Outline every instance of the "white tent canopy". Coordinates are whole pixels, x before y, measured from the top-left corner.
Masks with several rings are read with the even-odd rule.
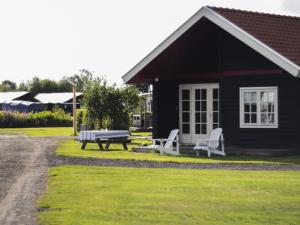
[[[36,99],[40,102],[46,104],[50,103],[51,104],[61,104],[66,102],[72,99],[73,99],[73,93],[71,92],[64,92],[62,93],[40,93],[35,96],[35,100]],[[76,93],[76,97],[80,96],[83,94],[78,92]]]
[[[28,92],[26,91],[21,91],[19,92],[0,92],[0,104],[3,104],[4,102],[8,102],[21,97],[26,94],[28,94]]]

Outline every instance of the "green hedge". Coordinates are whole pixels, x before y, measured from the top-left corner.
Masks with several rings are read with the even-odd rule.
[[[52,112],[50,111],[45,111],[37,113],[27,113],[29,114],[13,113],[0,111],[0,127],[3,128],[9,128],[36,127],[65,127],[72,126],[72,119],[71,115],[66,113],[62,110],[58,109]]]

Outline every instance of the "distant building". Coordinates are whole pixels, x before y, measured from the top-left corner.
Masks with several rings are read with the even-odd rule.
[[[37,101],[32,94],[26,91],[20,91],[18,92],[0,92],[0,110],[4,110],[3,107],[4,105],[8,106],[10,104],[16,105],[22,101],[23,102],[29,103],[33,103],[37,102]],[[19,102],[14,102],[17,101]]]
[[[0,92],[0,110],[12,112],[23,112],[21,113],[38,112],[48,110],[52,110],[55,106],[63,109],[67,112],[72,113],[73,101],[73,93],[69,92],[59,93],[41,93],[34,96],[31,93],[24,91],[20,92]],[[76,93],[77,103],[77,108],[80,108],[80,100],[82,97],[82,93]]]
[[[140,96],[145,98],[144,106],[146,113],[152,113],[152,93],[150,92],[148,93],[141,93]]]
[[[148,93],[140,93],[139,95],[141,103],[141,110],[139,113],[141,114],[137,114],[133,115],[133,126],[138,128],[147,129],[151,127],[152,127],[152,88],[153,87],[149,86],[148,91]]]
[[[73,93],[69,92],[63,92],[59,93],[40,93],[35,96],[35,100],[36,99],[41,103],[44,105],[44,109],[46,110],[50,110],[54,107],[57,106],[63,109],[67,112],[72,112],[73,97]],[[80,100],[81,100],[83,96],[82,93],[77,92],[76,95],[77,108],[80,108]]]

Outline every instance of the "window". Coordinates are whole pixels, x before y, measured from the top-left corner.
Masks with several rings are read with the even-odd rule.
[[[252,88],[240,88],[240,128],[278,128],[278,114],[277,87],[259,87],[255,88],[251,87]]]

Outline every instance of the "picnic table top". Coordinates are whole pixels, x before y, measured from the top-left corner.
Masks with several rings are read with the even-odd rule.
[[[79,141],[90,140],[94,141],[94,140],[98,139],[102,139],[119,138],[125,138],[130,136],[130,132],[127,130],[89,130],[87,131],[80,131],[80,134],[78,138]]]

